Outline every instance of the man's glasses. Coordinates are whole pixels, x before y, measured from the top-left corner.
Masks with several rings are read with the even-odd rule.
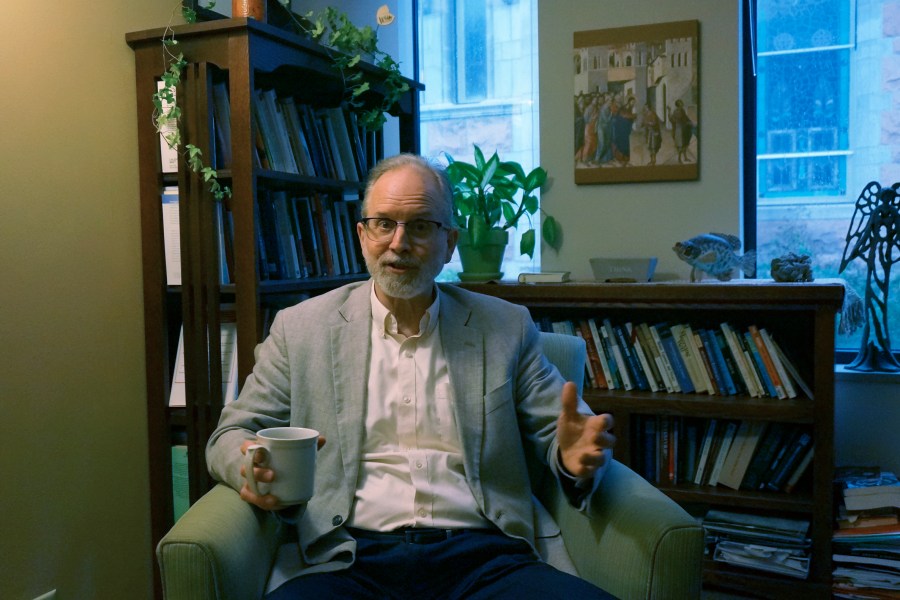
[[[424,219],[416,219],[406,222],[380,217],[370,217],[359,220],[363,225],[369,239],[375,242],[386,242],[393,238],[398,225],[403,225],[407,236],[415,242],[426,242],[431,240],[438,230],[448,228],[442,222]]]

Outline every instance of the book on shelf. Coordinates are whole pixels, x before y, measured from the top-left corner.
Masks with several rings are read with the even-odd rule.
[[[724,462],[718,478],[718,484],[732,489],[738,490],[749,465],[753,455],[767,425],[764,421],[743,420],[740,425]]]
[[[652,377],[660,391],[664,390],[670,393],[675,390],[671,383],[665,370],[660,354],[659,349],[651,334],[649,326],[645,321],[634,325],[638,340],[647,360]]]
[[[212,85],[213,97],[213,110],[216,139],[217,158],[214,164],[216,168],[231,168],[232,162],[231,121],[229,95],[227,85],[223,82],[217,82]]]
[[[758,353],[764,370],[771,384],[771,391],[774,390],[773,396],[782,399],[787,398],[787,393],[778,371],[775,367],[773,360],[758,328],[756,325],[749,325],[748,331]]]
[[[704,476],[705,481],[703,483],[710,486],[716,486],[723,465],[731,446],[738,428],[738,423],[731,420],[727,420],[723,422],[724,427],[718,428],[716,435],[713,441],[713,446],[710,451],[708,462],[711,461],[711,464],[707,466],[707,475]]]
[[[707,392],[708,388],[703,377],[700,372],[701,366],[695,356],[694,344],[690,330],[683,324],[677,323],[670,326],[671,335],[674,340],[683,365],[684,365],[689,378],[691,382],[691,388],[696,394]]]
[[[693,483],[700,486],[708,477],[708,469],[710,465],[710,456],[714,454],[712,448],[717,434],[717,430],[720,428],[719,419],[713,418],[708,419],[697,459],[697,467],[694,473],[693,479]]]
[[[796,488],[799,482],[803,477],[811,464],[814,457],[815,447],[813,443],[806,450],[803,457],[789,476],[783,487],[783,491],[786,493],[792,493]]]
[[[325,113],[329,127],[333,133],[336,150],[336,155],[341,166],[345,180],[356,182],[360,181],[360,177],[353,150],[350,135],[344,113],[344,108],[339,106],[325,109]]]
[[[596,389],[598,386],[598,382],[595,375],[594,365],[590,359],[590,355],[588,353],[587,358],[584,362],[584,383],[586,387]],[[586,349],[588,343],[584,336],[582,330],[570,321],[568,321],[564,324],[572,327],[568,330],[572,333],[565,333],[568,335],[573,335],[582,339],[585,343]]]
[[[835,481],[840,486],[844,504],[847,510],[856,511],[891,507],[900,509],[900,482],[894,473],[876,468],[867,471],[854,467],[840,467],[836,470]]]
[[[683,482],[693,482],[694,473],[696,472],[699,446],[702,441],[704,420],[699,418],[683,417],[680,431],[679,452],[679,480]]]
[[[774,340],[766,328],[759,328],[759,333],[761,337],[784,389],[787,398],[796,398],[798,394],[789,374],[775,347]]]
[[[751,365],[757,374],[757,378],[761,385],[762,395],[775,398],[778,394],[773,382],[768,373],[760,353],[753,339],[752,335],[749,331],[745,331],[742,335],[746,350],[751,359]]]
[[[608,387],[598,351],[592,332],[587,319],[578,319],[576,323],[581,336],[585,340],[588,360],[588,365],[590,366],[592,379],[592,387],[596,389],[607,389]]]
[[[773,422],[768,425],[748,466],[740,486],[741,490],[757,490],[763,481],[764,475],[785,437],[791,433],[791,427],[785,422]]]
[[[300,174],[315,177],[316,173],[309,147],[295,100],[289,96],[278,99],[285,122],[291,149]]]
[[[601,332],[609,347],[615,362],[617,370],[622,383],[622,389],[627,390],[631,390],[635,387],[626,361],[624,353],[620,347],[612,322],[607,318],[603,318]]]
[[[178,122],[176,118],[171,118],[160,126],[159,131],[160,169],[162,173],[178,173],[178,163],[179,147],[169,144],[174,140],[178,134],[177,128]],[[161,111],[163,115],[169,112],[173,102],[161,97]],[[167,87],[163,81],[157,81],[157,90],[161,91]],[[176,91],[174,87],[169,88],[173,96],[172,100],[174,101]]]
[[[893,507],[882,507],[874,509],[854,511],[848,510],[842,502],[838,504],[838,515],[836,522],[839,529],[854,529],[861,530],[866,528],[900,524],[900,510]],[[897,548],[898,555],[900,555],[900,548]]]
[[[813,391],[809,385],[803,378],[795,365],[774,338],[770,337],[772,346],[793,383],[805,394],[808,399],[812,400],[814,397]]]
[[[655,325],[652,326],[648,324],[647,328],[654,343],[657,349],[661,365],[667,381],[667,391],[676,392],[681,392],[682,390],[679,379],[676,374],[673,365],[670,360],[669,352],[663,343],[660,332]]]
[[[333,242],[330,238],[325,213],[324,203],[319,193],[313,191],[312,198],[312,209],[318,235],[319,246],[324,262],[323,276],[333,276],[338,274],[337,267],[337,261],[332,248]]]
[[[752,397],[760,397],[761,391],[752,372],[742,344],[739,337],[728,322],[721,322],[720,328],[733,360],[740,374],[747,392]]]
[[[721,395],[734,395],[738,392],[735,385],[716,336],[718,332],[708,329],[702,328],[698,332],[712,367],[717,386]]]
[[[638,365],[641,370],[643,378],[652,393],[664,389],[659,380],[659,375],[655,368],[655,363],[651,364],[652,357],[649,353],[649,349],[645,350],[641,337],[638,326],[630,322],[625,322],[625,332],[628,337],[627,341],[631,346],[638,360]]]
[[[608,370],[605,374],[607,378],[609,389],[624,389],[624,384],[618,369],[618,363],[613,353],[612,346],[608,338],[608,334],[604,325],[599,318],[592,318],[590,321],[594,328],[591,333],[597,332],[596,339],[599,339],[600,343],[598,352],[603,357]]]
[[[541,271],[539,272],[523,272],[518,275],[518,283],[562,283],[570,280],[570,271]]]
[[[719,381],[711,358],[698,330],[692,333],[693,344],[697,355],[699,356],[699,363],[708,387],[707,391],[711,395],[722,395],[719,385]]]
[[[764,489],[772,491],[782,491],[789,478],[806,455],[806,453],[812,446],[813,441],[811,433],[805,431],[801,431],[796,439],[795,438],[786,449],[785,454],[764,485]]]
[[[603,379],[602,380],[605,385],[606,389],[615,389],[615,383],[612,377],[605,349],[602,341],[600,332],[597,326],[595,319],[588,318],[584,320],[590,332],[591,341],[593,342],[594,348]]]
[[[630,341],[630,335],[627,330],[625,324],[617,323],[612,326],[618,345],[625,360],[625,364],[629,375],[632,381],[633,387],[639,390],[646,390],[650,389],[647,381],[640,364],[635,350]]]
[[[187,511],[190,506],[190,483],[188,459],[188,445],[178,444],[171,445],[171,468],[173,511],[174,520],[176,521]]]
[[[181,239],[180,224],[179,191],[177,187],[169,186],[164,188],[161,196],[162,206],[162,222],[167,285],[174,286],[181,285],[182,281],[181,270]]]
[[[693,382],[689,374],[670,327],[665,323],[661,323],[651,327],[651,329],[656,331],[665,354],[676,378],[679,390],[684,393],[690,393],[694,391]]]
[[[238,392],[237,357],[236,345],[237,341],[237,330],[235,321],[226,321],[223,313],[223,320],[220,324],[220,347],[223,403],[227,404],[237,398]],[[185,407],[187,403],[184,340],[184,329],[182,325],[179,336],[174,369],[169,397],[169,407]]]

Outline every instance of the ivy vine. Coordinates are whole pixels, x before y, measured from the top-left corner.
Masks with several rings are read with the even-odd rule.
[[[370,26],[356,27],[343,11],[330,7],[298,17],[291,9],[291,0],[277,0],[289,16],[297,31],[327,48],[334,66],[341,74],[349,106],[357,113],[360,124],[370,131],[379,131],[386,121],[385,116],[410,89],[400,72],[399,65],[389,54],[378,48],[377,32]],[[182,113],[176,99],[176,89],[187,63],[182,52],[178,52],[178,43],[170,20],[163,34],[162,44],[166,69],[161,78],[162,84],[153,96],[154,111],[153,116],[155,127],[171,149],[181,148],[181,131],[178,126]],[[194,144],[185,144],[183,150],[187,164],[193,172],[202,176],[215,200],[220,201],[232,195],[231,188],[220,184],[216,170],[204,162],[203,151]],[[367,108],[362,96],[371,88],[362,67],[362,61],[364,56],[384,73],[384,95],[380,105]],[[196,11],[179,3],[182,16],[187,23],[194,23],[198,20]],[[378,12],[378,25],[391,23],[393,18],[384,6]],[[205,8],[213,9],[217,0],[208,0]]]

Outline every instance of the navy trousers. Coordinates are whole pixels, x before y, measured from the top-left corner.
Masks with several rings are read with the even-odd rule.
[[[267,596],[267,600],[292,600],[300,598],[331,599],[425,600],[480,599],[514,598],[518,600],[585,599],[608,599],[614,597],[583,580],[560,571],[542,562],[525,542],[508,537],[498,531],[469,530],[436,541],[416,535],[411,537],[354,532],[357,542],[356,562],[348,569],[336,572],[305,575],[289,581]]]

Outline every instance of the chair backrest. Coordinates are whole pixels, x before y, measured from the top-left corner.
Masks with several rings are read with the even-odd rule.
[[[585,363],[587,358],[585,341],[579,337],[570,335],[546,332],[541,332],[540,336],[542,344],[543,353],[551,363],[555,365],[565,379],[576,384],[579,396],[582,395],[585,371]]]

